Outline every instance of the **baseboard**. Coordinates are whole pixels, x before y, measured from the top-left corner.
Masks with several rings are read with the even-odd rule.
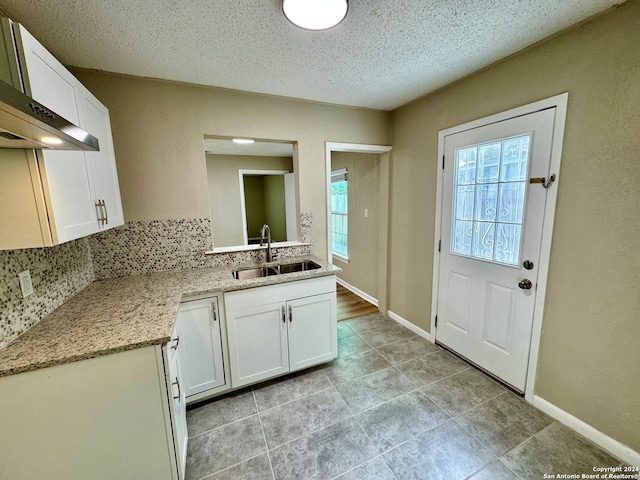
[[[353,286],[347,282],[336,276],[336,282],[350,291],[359,296],[370,303],[371,303],[377,307],[379,306],[378,300],[366,293]]]
[[[415,333],[420,336],[433,343],[435,343],[435,337],[430,333],[424,330],[405,319],[399,315],[389,310],[388,310],[386,315],[392,319]]]
[[[532,404],[539,409],[572,429],[620,460],[629,465],[640,467],[640,453],[610,437],[588,424],[540,397],[536,395],[533,398]]]

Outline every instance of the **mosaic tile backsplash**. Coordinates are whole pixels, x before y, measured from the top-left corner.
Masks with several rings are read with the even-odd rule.
[[[263,261],[265,255],[263,250],[222,253],[205,256],[205,252],[213,250],[210,218],[129,222],[124,225],[89,237],[96,279],[102,279],[128,276],[153,272],[226,265],[236,263],[255,263]],[[310,254],[312,249],[308,246],[301,246],[276,248],[281,258]],[[311,215],[303,214],[302,237],[310,237]]]
[[[48,248],[0,251],[0,349],[12,341],[95,280],[135,275],[153,272],[226,265],[237,263],[258,263],[264,260],[265,255],[263,250],[224,253],[204,255],[212,249],[211,223],[209,219],[191,219],[129,222],[123,225],[89,237]],[[34,294],[23,300],[17,274],[26,269],[30,270],[34,287]],[[311,246],[277,247],[280,258],[311,254]],[[301,241],[309,241],[311,236],[312,218],[311,214],[301,214]]]
[[[77,293],[94,281],[94,275],[89,240],[85,238],[53,247],[3,251],[0,251],[0,349],[34,325]],[[18,278],[18,274],[26,269],[30,271],[34,290],[33,294],[23,300]]]

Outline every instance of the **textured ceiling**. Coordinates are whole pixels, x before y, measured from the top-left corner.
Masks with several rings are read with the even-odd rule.
[[[347,19],[336,28],[323,32],[306,32],[290,24],[281,13],[278,0],[0,0],[0,6],[9,16],[22,23],[65,64],[116,72],[338,104],[390,110],[477,70],[605,9],[614,3],[610,0],[351,0]]]

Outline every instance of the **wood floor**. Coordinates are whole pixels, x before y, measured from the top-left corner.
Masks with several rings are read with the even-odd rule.
[[[339,284],[337,286],[337,320],[338,322],[359,316],[378,312],[378,308],[374,305],[365,300]]]

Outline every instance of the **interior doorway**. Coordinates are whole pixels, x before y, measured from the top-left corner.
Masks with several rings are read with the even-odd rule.
[[[368,240],[378,247],[368,256],[367,265],[376,267],[367,274],[375,277],[368,287],[369,293],[343,280],[338,281],[347,288],[374,305],[383,313],[387,310],[386,288],[387,276],[387,242],[389,187],[389,154],[391,147],[385,146],[326,142],[327,229],[328,261],[334,262],[334,254],[332,233],[335,229],[333,224],[337,221],[342,221],[343,228],[339,235],[346,233],[347,212],[345,200],[340,197],[346,196],[347,188],[357,186],[357,182],[348,182],[349,174],[347,166],[351,165],[348,160],[348,154],[366,154],[368,159],[377,162],[375,184],[366,186],[372,192],[373,198],[368,198],[367,202],[376,213],[377,226],[370,232],[367,231]],[[348,212],[349,216],[357,214],[358,218],[352,217],[351,233],[361,234],[367,227],[369,208],[358,205],[355,212]],[[337,266],[345,266],[350,260],[346,249],[341,249],[336,256]],[[340,168],[332,168],[332,157],[334,153],[347,155],[341,159]],[[332,182],[335,191],[336,182],[339,182],[340,195],[332,190]],[[358,220],[364,220],[363,224],[358,227]],[[353,227],[359,229],[354,232]]]

